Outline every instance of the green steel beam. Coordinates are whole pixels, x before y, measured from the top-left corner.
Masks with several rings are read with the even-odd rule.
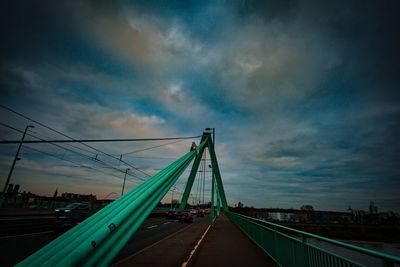
[[[223,208],[223,211],[229,211],[223,186],[220,172],[216,156],[213,142],[211,138],[208,138],[208,146],[211,159],[212,167],[214,175],[215,173],[215,177],[217,184],[217,186],[221,200]]]
[[[80,265],[85,266],[108,266],[151,212],[157,204],[164,196],[191,162],[196,155],[196,151],[190,151],[182,157],[174,162],[158,173],[147,180],[89,218],[62,235],[17,265],[18,266],[76,266]],[[199,149],[203,149],[207,142],[205,139],[199,146]]]
[[[179,209],[183,211],[186,207],[189,196],[198,170],[199,164],[200,164],[203,153],[206,146],[202,146],[199,150],[198,154],[197,154],[193,163],[191,171],[188,180],[186,184],[184,193],[182,197],[181,203]],[[205,140],[207,145],[206,137],[203,134],[201,141],[199,143],[203,143]]]
[[[220,205],[221,207],[220,202],[220,197],[218,188],[218,186],[216,191],[217,193],[217,216],[221,215],[220,214]]]
[[[213,227],[214,227],[214,203],[215,187],[215,177],[214,172],[213,170],[212,179],[212,185],[211,202],[211,217],[210,215],[211,219],[210,226]]]

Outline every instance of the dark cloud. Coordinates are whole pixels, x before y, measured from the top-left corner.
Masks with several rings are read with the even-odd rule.
[[[400,204],[392,192],[400,190],[398,179],[400,98],[398,87],[399,60],[398,3],[394,1],[307,1],[266,1],[133,1],[129,2],[81,1],[58,3],[51,1],[2,2],[2,26],[1,91],[2,102],[53,124],[60,129],[78,136],[137,136],[197,133],[206,127],[217,127],[217,147],[228,195],[232,203],[242,199],[247,205],[295,207],[301,202],[315,204],[317,208],[342,209],[353,203],[359,208],[366,206],[375,187],[380,189],[375,201],[386,208],[397,208]],[[25,122],[17,122],[2,113],[2,120],[18,124],[22,129]],[[122,147],[105,148],[117,152]]]

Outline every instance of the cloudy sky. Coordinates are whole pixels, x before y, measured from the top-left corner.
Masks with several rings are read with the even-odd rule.
[[[0,104],[75,138],[137,138],[187,136],[199,136],[206,127],[216,127],[216,148],[228,202],[231,206],[240,201],[249,206],[264,207],[298,208],[304,204],[312,204],[316,209],[345,210],[350,204],[353,208],[366,210],[373,200],[380,210],[400,210],[400,140],[399,39],[396,1],[113,1],[11,1],[1,4],[1,27]],[[58,186],[60,192],[94,193],[101,198],[113,192],[119,193],[126,166],[113,158],[80,144],[56,146],[48,145],[24,145],[11,182],[20,184],[22,190],[51,195]],[[152,175],[186,152],[194,139],[170,144],[166,141],[116,144],[90,144],[96,148],[114,156],[160,145],[164,146],[124,156],[126,162]],[[29,139],[66,138],[1,107],[0,112],[0,139],[5,140],[19,140],[26,125],[32,124]],[[1,144],[0,183],[4,183],[17,146]],[[129,190],[148,176],[131,169],[127,186]],[[177,183],[178,190],[183,188],[188,172]]]

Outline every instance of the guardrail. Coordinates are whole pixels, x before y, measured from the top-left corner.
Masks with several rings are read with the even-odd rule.
[[[229,218],[254,242],[280,266],[343,266],[347,267],[360,266],[364,266],[363,264],[350,260],[324,249],[318,247],[308,242],[307,238],[312,238],[367,255],[380,259],[383,266],[391,267],[400,263],[400,258],[371,250],[359,247],[316,235],[294,229],[269,222],[246,216],[232,212],[226,212]]]

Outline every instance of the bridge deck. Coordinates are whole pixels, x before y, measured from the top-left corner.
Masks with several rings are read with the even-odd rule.
[[[276,263],[270,258],[256,245],[222,212],[217,219],[214,228],[210,230],[195,254],[189,262],[188,266],[276,266]]]
[[[112,267],[139,266],[170,266],[172,267],[181,266],[184,261],[188,258],[190,253],[207,228],[210,222],[209,216],[207,216],[196,222],[162,240],[112,265]]]

